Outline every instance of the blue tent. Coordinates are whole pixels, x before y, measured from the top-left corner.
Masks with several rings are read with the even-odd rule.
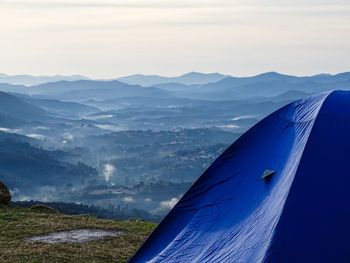
[[[309,97],[287,105],[264,119],[244,134],[215,161],[182,198],[150,236],[129,262],[245,262],[251,263],[266,262],[280,263],[321,262],[350,262],[350,92],[342,91],[335,91]]]

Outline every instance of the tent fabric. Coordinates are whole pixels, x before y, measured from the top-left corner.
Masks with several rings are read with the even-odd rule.
[[[269,115],[244,134],[234,143],[211,165],[182,198],[153,232],[129,262],[246,262],[250,263],[269,262],[350,262],[350,92],[342,91],[333,91],[312,96],[292,103]],[[274,171],[272,175],[261,179],[265,171]]]

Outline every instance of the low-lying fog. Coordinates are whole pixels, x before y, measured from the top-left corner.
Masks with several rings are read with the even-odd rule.
[[[0,180],[8,185],[15,201],[37,200],[47,202],[66,202],[98,206],[109,211],[118,218],[118,214],[143,217],[150,220],[160,220],[176,203],[192,184],[216,158],[244,132],[268,114],[293,101],[313,93],[339,88],[345,89],[350,87],[350,74],[346,73],[335,75],[319,75],[311,77],[297,77],[281,75],[276,73],[268,73],[250,78],[233,78],[225,75],[218,82],[193,85],[159,83],[161,84],[152,86],[131,85],[117,81],[104,81],[82,80],[52,82],[29,87],[20,85],[0,84],[0,127]]]

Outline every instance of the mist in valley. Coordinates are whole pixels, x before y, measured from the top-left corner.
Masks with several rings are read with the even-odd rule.
[[[244,132],[273,111],[295,100],[317,93],[337,89],[350,89],[350,73],[331,75],[326,74],[304,77],[297,77],[270,72],[251,77],[240,78],[219,74],[203,74],[194,72],[181,76],[171,77],[135,75],[112,80],[94,80],[78,75],[69,77],[61,76],[51,77],[13,76],[1,75],[0,96],[0,180],[10,187],[14,202],[34,201],[70,203],[83,206],[91,206],[97,214],[103,211],[111,217],[140,217],[155,221],[161,220],[213,161]]]

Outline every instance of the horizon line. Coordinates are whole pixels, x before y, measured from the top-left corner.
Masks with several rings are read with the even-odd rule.
[[[39,78],[42,77],[81,77],[86,78],[90,80],[117,80],[121,78],[136,76],[153,77],[157,77],[172,78],[184,76],[190,74],[204,74],[202,75],[218,74],[223,75],[228,77],[239,78],[245,78],[254,77],[266,74],[276,74],[285,76],[302,77],[312,77],[322,75],[336,76],[337,75],[346,73],[350,73],[350,71],[343,71],[335,73],[328,73],[324,72],[313,74],[295,74],[281,73],[277,71],[266,71],[261,73],[255,74],[238,75],[221,73],[222,72],[211,72],[191,71],[174,75],[152,74],[138,73],[122,75],[114,77],[93,77],[86,74],[78,74],[80,73],[72,74],[31,74],[22,73],[20,74],[11,74],[0,72],[0,79],[3,77],[18,77],[23,76]]]

